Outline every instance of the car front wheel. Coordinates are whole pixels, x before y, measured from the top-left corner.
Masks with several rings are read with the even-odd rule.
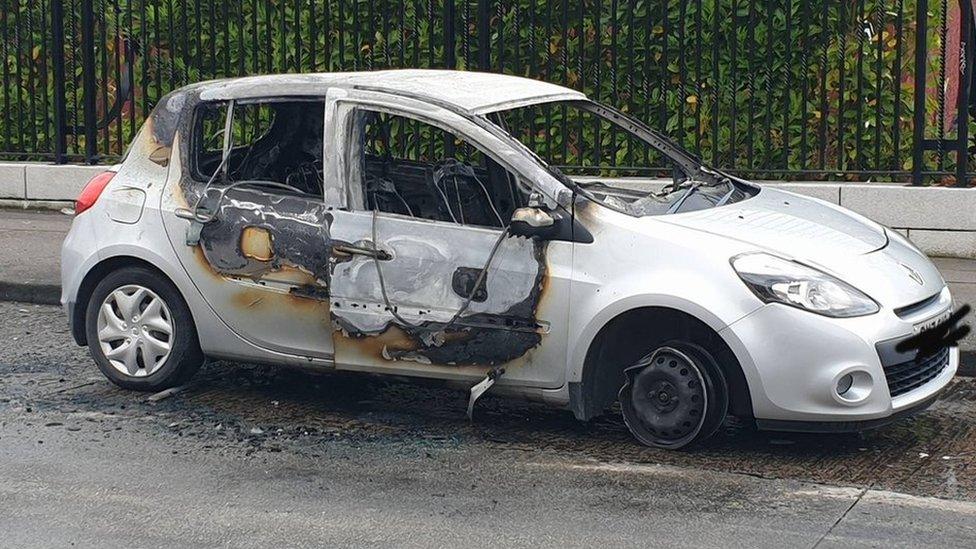
[[[86,330],[89,349],[101,372],[118,386],[128,389],[147,391],[157,391],[185,383],[200,367],[204,359],[190,311],[176,287],[161,274],[143,267],[133,266],[111,272],[93,289],[86,311]]]
[[[624,420],[632,434],[641,442],[650,446],[669,449],[678,449],[707,438],[715,432],[725,419],[728,406],[728,392],[724,377],[714,358],[706,349],[689,342],[671,341],[656,348],[624,371],[626,380],[618,395]]]

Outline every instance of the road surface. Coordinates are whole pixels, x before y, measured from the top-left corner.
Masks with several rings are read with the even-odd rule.
[[[153,404],[146,395],[118,390],[100,376],[84,349],[74,346],[59,308],[0,302],[0,546],[232,546],[236,547],[297,546],[632,546],[725,547],[976,546],[976,378],[958,378],[947,395],[922,415],[862,436],[823,436],[758,433],[733,421],[705,446],[689,452],[663,452],[634,444],[617,416],[580,424],[567,412],[488,396],[479,403],[474,424],[465,419],[465,395],[458,390],[373,378],[304,372],[222,362],[207,365],[185,391]]]

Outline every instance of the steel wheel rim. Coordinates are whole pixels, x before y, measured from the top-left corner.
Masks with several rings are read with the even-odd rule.
[[[99,308],[97,324],[99,347],[109,364],[124,375],[131,377],[146,377],[157,371],[168,361],[175,335],[172,316],[166,303],[152,290],[140,285],[125,285],[114,290],[106,296]]]
[[[669,346],[657,350],[629,370],[630,399],[629,406],[645,433],[658,442],[670,445],[680,445],[696,436],[704,423],[708,402],[708,395],[705,381],[695,361],[683,352]]]

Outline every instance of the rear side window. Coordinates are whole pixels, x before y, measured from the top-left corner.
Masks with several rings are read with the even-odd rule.
[[[257,182],[273,182],[290,186],[298,193],[322,197],[323,191],[322,183],[323,121],[324,104],[320,101],[290,100],[234,103],[230,128],[230,150],[226,167],[217,176],[217,181],[228,182],[252,181]],[[219,170],[222,161],[227,117],[230,110],[228,102],[202,104],[197,110],[191,142],[191,172],[195,181],[206,182]]]

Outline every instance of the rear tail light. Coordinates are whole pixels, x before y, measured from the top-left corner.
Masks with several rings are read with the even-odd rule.
[[[110,171],[98,174],[89,180],[76,200],[74,213],[77,215],[90,208],[97,200],[105,188],[115,175],[115,172]]]

